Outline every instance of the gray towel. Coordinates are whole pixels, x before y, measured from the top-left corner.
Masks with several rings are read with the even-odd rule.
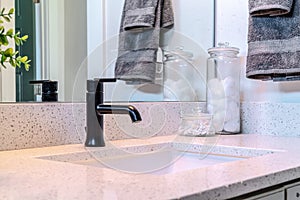
[[[122,16],[119,39],[119,49],[118,56],[115,68],[115,76],[117,79],[124,80],[128,83],[136,84],[148,82],[154,82],[156,70],[157,52],[159,46],[160,34],[161,28],[170,28],[173,26],[174,22],[171,0],[125,0]]]
[[[289,13],[291,9],[293,2],[293,0],[249,0],[249,12],[251,16],[264,16],[268,15],[273,16],[283,15]]]
[[[249,18],[248,48],[248,52],[246,76],[249,78],[265,80],[277,79],[278,77],[295,76],[300,75],[300,5],[299,7],[300,0],[294,0],[293,2],[290,0],[249,0],[250,17]],[[276,7],[285,7],[287,14],[283,15],[281,11],[275,12]],[[254,6],[265,5],[267,9],[260,10]],[[254,15],[252,15],[251,11],[255,10]],[[255,12],[260,12],[259,17]],[[275,13],[280,14],[275,16]],[[264,13],[267,15],[260,15]]]

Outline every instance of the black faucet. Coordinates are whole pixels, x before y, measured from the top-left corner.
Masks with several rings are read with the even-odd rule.
[[[86,137],[85,146],[90,147],[105,147],[104,135],[104,131],[103,114],[128,114],[131,118],[132,122],[138,122],[142,120],[140,115],[138,111],[134,106],[130,105],[104,105],[104,89],[103,82],[115,82],[118,80],[114,78],[106,78],[102,79],[87,80],[87,89],[86,100],[87,116]]]

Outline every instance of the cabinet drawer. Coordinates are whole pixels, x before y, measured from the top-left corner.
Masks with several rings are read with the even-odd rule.
[[[285,200],[284,190],[275,190],[277,191],[272,191],[268,192],[253,196],[243,199],[246,200]]]
[[[287,200],[300,200],[300,185],[294,185],[296,186],[288,187],[286,189]]]

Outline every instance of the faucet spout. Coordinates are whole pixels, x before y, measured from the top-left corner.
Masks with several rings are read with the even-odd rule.
[[[122,105],[106,105],[100,104],[102,105],[97,105],[97,106],[96,110],[98,115],[109,114],[128,114],[130,117],[133,123],[142,121],[142,119],[139,112],[138,111],[134,106],[130,105],[126,106]]]
[[[104,128],[103,115],[108,114],[128,114],[133,122],[138,122],[142,120],[141,116],[137,109],[133,106],[129,105],[105,105],[103,101],[104,90],[103,83],[106,82],[116,82],[116,79],[112,78],[113,79],[101,79],[89,80],[87,81],[86,108],[87,119],[86,122],[87,123],[86,130],[86,137],[85,146],[90,147],[105,147],[104,134]]]

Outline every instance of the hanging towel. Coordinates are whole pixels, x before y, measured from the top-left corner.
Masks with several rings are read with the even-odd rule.
[[[249,0],[249,6],[250,14],[249,21],[248,44],[248,51],[246,75],[249,78],[264,80],[273,80],[281,77],[300,76],[300,5],[299,7],[300,0]]]
[[[138,84],[148,82],[153,83],[155,79],[157,55],[158,48],[159,48],[160,34],[161,28],[170,28],[174,25],[173,11],[171,3],[171,0],[125,0],[120,28],[119,41],[119,47],[118,56],[115,67],[115,77],[118,79],[123,80],[130,84]]]
[[[249,12],[251,16],[264,16],[268,15],[271,16],[275,16],[287,14],[291,11],[293,0],[249,0]]]

